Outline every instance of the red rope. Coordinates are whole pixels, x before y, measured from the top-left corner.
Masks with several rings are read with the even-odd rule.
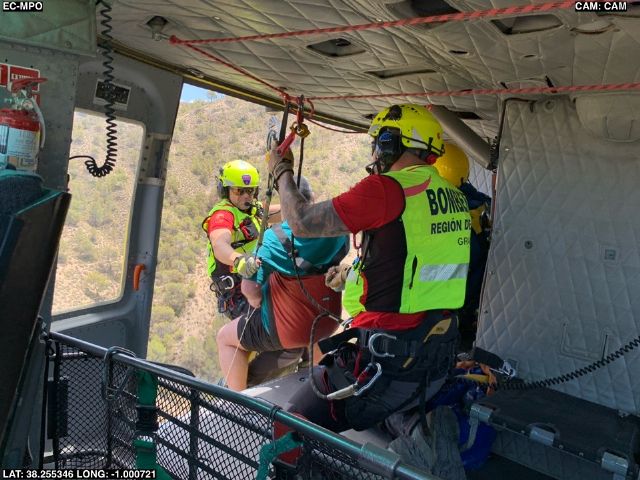
[[[574,0],[568,0],[560,2],[552,2],[536,5],[516,6],[499,9],[492,9],[488,10],[412,18],[389,22],[380,22],[357,25],[271,34],[229,38],[204,39],[200,40],[182,40],[172,35],[170,42],[174,44],[181,44],[257,82],[278,93],[283,99],[286,104],[291,98],[284,90],[269,83],[241,68],[193,45],[195,44],[214,43],[224,43],[272,38],[279,38],[333,32],[354,31],[441,22],[458,21],[504,15],[516,15],[570,8],[574,6]],[[443,91],[335,96],[320,96],[304,98],[311,105],[311,111],[308,120],[317,125],[330,130],[341,131],[310,120],[315,110],[312,100],[320,100],[324,101],[335,100],[387,98],[408,97],[448,97],[478,95],[501,95],[508,94],[515,95],[548,93],[553,94],[572,92],[601,91],[640,90],[640,82],[629,83],[598,85],[585,85],[550,87],[534,87],[505,89],[469,89],[453,91]]]
[[[192,45],[186,44],[186,47],[198,52],[206,57],[211,59],[232,69],[256,81],[277,92],[282,97],[285,102],[289,99],[289,95],[282,89],[273,85],[272,85],[256,76],[243,69],[232,64],[216,56],[197,47]]]
[[[311,35],[322,33],[335,33],[353,31],[358,31],[424,24],[471,20],[482,18],[501,16],[505,15],[510,16],[574,8],[575,0],[566,0],[559,2],[552,2],[536,5],[516,6],[478,11],[420,17],[384,22],[376,22],[346,26],[312,29],[290,32],[244,36],[240,37],[214,38],[189,40],[181,39],[175,36],[170,36],[170,43],[188,45],[218,43],[226,43],[267,39],[293,37]]]
[[[402,97],[446,97],[480,95],[501,95],[508,94],[515,95],[548,93],[552,94],[576,92],[599,91],[640,90],[640,82],[598,85],[585,85],[565,86],[492,89],[468,89],[452,91],[442,91],[420,92],[359,95],[331,96],[324,96],[308,97],[304,100],[311,105],[311,112],[309,117],[313,116],[314,109],[313,100],[327,101],[332,100],[365,99],[395,98]],[[185,46],[256,81],[279,94],[285,102],[291,98],[283,89],[272,85],[247,71],[195,46],[187,44]]]
[[[320,100],[324,101],[331,100],[366,99],[400,97],[424,97],[431,96],[435,97],[450,96],[490,95],[509,94],[530,94],[549,93],[553,94],[570,92],[601,91],[640,90],[640,82],[634,83],[628,83],[597,85],[582,85],[550,87],[534,87],[502,89],[469,89],[453,91],[443,91],[399,93],[361,95],[331,96],[323,96],[309,97],[308,100]]]
[[[306,121],[325,129],[340,133],[349,134],[362,134],[367,132],[362,132],[347,130],[339,129],[325,125],[317,121],[310,119],[312,118],[307,118]]]

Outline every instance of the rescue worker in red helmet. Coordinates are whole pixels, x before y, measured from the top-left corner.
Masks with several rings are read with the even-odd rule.
[[[404,104],[385,108],[373,120],[369,132],[373,139],[372,161],[367,167],[369,175],[348,191],[328,201],[310,204],[297,190],[293,176],[293,162],[280,156],[274,148],[270,154],[269,168],[276,180],[283,214],[296,236],[307,237],[335,236],[363,232],[361,252],[353,266],[332,269],[326,281],[333,287],[340,288],[346,279],[343,306],[353,318],[350,328],[321,342],[322,351],[334,353],[325,356],[311,377],[317,393],[308,380],[291,399],[288,409],[334,431],[366,429],[383,420],[389,415],[431,396],[441,387],[454,360],[458,333],[455,311],[463,305],[469,256],[470,217],[464,195],[441,177],[432,165],[444,152],[442,128],[429,111],[421,105]]]
[[[262,217],[262,207],[257,199],[259,188],[260,177],[257,169],[247,161],[234,160],[227,163],[221,168],[217,181],[217,190],[220,200],[209,212],[202,225],[209,239],[208,247],[207,272],[212,281],[211,288],[218,296],[218,312],[224,313],[232,319],[237,317],[246,309],[247,303],[240,289],[242,277],[250,277],[258,270],[259,262],[253,255],[259,234]]]

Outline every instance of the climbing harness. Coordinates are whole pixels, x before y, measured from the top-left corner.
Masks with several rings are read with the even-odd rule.
[[[458,337],[455,316],[446,311],[433,310],[428,313],[420,326],[415,329],[394,331],[375,329],[349,328],[338,334],[318,342],[321,351],[328,354],[319,363],[325,367],[325,379],[333,391],[327,394],[317,391],[317,385],[311,382],[312,388],[323,400],[343,400],[345,418],[352,428],[359,429],[366,428],[380,419],[417,401],[423,410],[425,406],[424,396],[431,382],[445,378],[453,364]],[[392,386],[392,382],[400,382],[413,392],[399,406],[385,402],[385,394]]]
[[[218,304],[217,307],[218,313],[224,314],[228,314],[231,318],[235,318],[239,315],[246,309],[247,301],[241,291],[241,278],[236,273],[230,273],[225,275],[211,276],[210,290],[216,294]]]

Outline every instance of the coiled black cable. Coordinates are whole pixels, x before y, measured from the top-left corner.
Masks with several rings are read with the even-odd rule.
[[[558,385],[576,379],[593,372],[607,365],[620,358],[625,354],[640,346],[640,336],[638,336],[614,352],[613,352],[602,359],[568,373],[542,380],[527,382],[523,382],[519,380],[511,380],[500,382],[496,385],[496,390],[529,390],[539,388],[545,388],[551,386]]]
[[[106,120],[106,132],[107,145],[105,161],[103,165],[99,167],[93,158],[89,158],[84,162],[89,173],[95,177],[103,177],[111,173],[115,165],[117,153],[117,130],[114,102],[110,95],[108,94],[104,108]],[[115,77],[112,73],[114,69],[112,65],[114,59],[113,55],[112,42],[113,38],[111,34],[112,28],[111,24],[112,18],[110,14],[112,8],[108,1],[102,0],[98,2],[102,5],[100,12],[102,18],[99,23],[104,27],[101,33],[104,40],[101,46],[103,52],[104,60],[102,64],[104,68],[104,86],[105,90],[109,91],[113,83]]]

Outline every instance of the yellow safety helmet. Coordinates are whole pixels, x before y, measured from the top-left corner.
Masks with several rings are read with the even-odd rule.
[[[446,143],[444,155],[437,159],[434,166],[438,171],[440,175],[453,185],[459,187],[468,181],[469,175],[469,161],[464,151],[454,144]]]
[[[384,127],[399,131],[402,145],[407,148],[425,150],[438,156],[443,155],[443,131],[441,126],[429,110],[425,106],[414,104],[403,104],[401,105],[393,105],[379,112],[373,120],[368,131],[369,135],[377,139]]]
[[[258,187],[260,182],[260,176],[258,171],[254,166],[247,162],[242,160],[234,160],[222,165],[218,179],[218,194],[222,197],[227,197],[227,187]]]

